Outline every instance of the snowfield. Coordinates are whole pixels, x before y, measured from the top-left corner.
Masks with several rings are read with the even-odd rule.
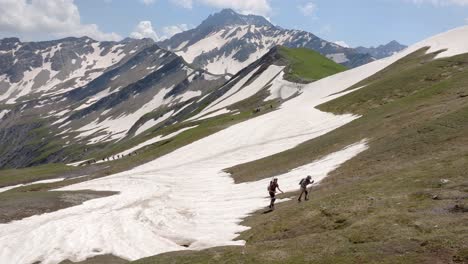
[[[27,186],[35,184],[52,183],[62,181],[66,179],[64,178],[57,178],[59,179],[54,179],[42,180],[36,181],[29,183],[25,184],[21,184],[10,186],[0,188],[0,193],[2,192],[6,192],[6,191],[20,187]]]
[[[435,37],[420,43],[392,57],[365,65],[321,80],[303,87],[300,95],[284,103],[280,109],[235,125],[186,146],[132,170],[66,187],[60,190],[81,190],[85,189],[119,191],[118,195],[88,201],[81,205],[0,225],[0,263],[57,263],[65,259],[80,261],[95,255],[110,254],[132,260],[169,251],[190,249],[196,250],[214,246],[231,245],[242,245],[244,241],[233,241],[238,233],[248,228],[239,224],[244,217],[268,204],[266,189],[269,179],[235,185],[231,176],[221,170],[232,166],[266,157],[294,147],[303,142],[324,134],[350,122],[359,117],[352,115],[335,115],[317,110],[315,106],[343,95],[349,92],[338,93],[354,84],[384,68],[409,53],[421,47],[434,45],[437,49],[448,47],[448,51],[438,56],[468,52],[467,37],[462,42],[459,36],[468,36],[468,26]],[[297,190],[300,179],[308,174],[312,175],[314,180],[319,181],[344,162],[365,150],[367,146],[364,140],[314,162],[278,176],[280,187],[285,191]],[[266,74],[275,75],[274,71]]]
[[[198,114],[190,118],[189,120],[205,119],[211,117],[227,113],[230,111],[224,108],[246,99],[254,95],[262,89],[268,84],[277,78],[285,67],[282,66],[270,65],[267,69],[258,76],[251,84],[245,85],[250,78],[259,70],[259,67],[252,71],[240,80],[223,95],[209,105]],[[206,114],[211,113],[208,115]]]
[[[268,204],[267,194],[265,190],[268,180],[236,185],[223,169],[271,155],[291,148],[305,141],[326,133],[357,118],[352,115],[337,116],[317,110],[314,106],[335,97],[325,97],[347,87],[331,87],[327,90],[318,85],[307,86],[302,95],[284,104],[281,110],[272,112],[233,126],[181,148],[167,155],[129,171],[67,187],[61,190],[78,190],[87,189],[120,191],[118,195],[88,201],[81,205],[50,213],[31,217],[0,226],[0,262],[27,263],[38,261],[45,263],[57,263],[65,259],[77,261],[99,254],[112,254],[128,259],[134,259],[169,251],[186,249],[183,245],[189,245],[189,250],[224,245],[241,245],[244,241],[233,241],[237,234],[247,228],[239,224],[244,216]],[[279,177],[282,188],[286,191],[296,190],[298,179],[307,171],[319,179],[325,177],[327,173],[366,148],[365,143],[361,143],[309,165],[294,177],[288,174]]]

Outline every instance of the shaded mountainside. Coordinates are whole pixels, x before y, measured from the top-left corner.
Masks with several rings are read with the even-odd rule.
[[[1,75],[7,88],[0,92],[0,97],[6,98],[0,106],[0,167],[21,167],[54,162],[64,162],[84,154],[96,144],[100,147],[127,136],[141,133],[145,130],[164,121],[173,114],[192,103],[198,97],[210,92],[226,82],[224,76],[217,76],[191,66],[180,57],[173,53],[163,49],[149,40],[135,40],[129,39],[119,42],[97,42],[88,38],[69,38],[55,41],[22,43],[15,39],[1,40],[3,50],[0,56],[8,62],[2,70],[5,74]],[[174,117],[172,122],[178,121]]]
[[[135,54],[155,43],[149,39],[137,40],[127,39],[120,42],[98,42],[86,37],[80,38],[67,38],[53,41],[33,42],[22,42],[15,38],[8,38],[0,40],[0,103],[14,104],[16,102],[42,96],[49,96],[59,94],[85,85],[90,81],[99,76],[109,68],[123,63]]]
[[[21,103],[3,104],[3,118],[0,124],[0,167],[21,167],[41,164],[82,160],[125,138],[129,139],[142,135],[149,129],[157,130],[175,124],[193,116],[196,119],[209,115],[217,115],[227,111],[249,111],[267,104],[278,105],[276,99],[287,100],[299,92],[301,84],[313,81],[344,70],[344,67],[311,50],[276,47],[227,81],[223,75],[214,75],[204,70],[195,68],[173,53],[152,44],[145,47],[106,69],[101,69],[95,79],[88,79],[86,84],[75,88],[64,86],[60,93],[47,96],[33,92]],[[292,83],[270,82],[279,74]],[[269,77],[255,81],[265,72]],[[280,85],[286,86],[279,90]],[[81,43],[82,39],[76,39]]]
[[[349,68],[355,67],[372,61],[371,55],[358,53],[354,49],[342,47],[336,44],[324,40],[308,32],[297,30],[289,30],[274,26],[261,16],[248,16],[239,14],[230,9],[225,9],[220,12],[210,16],[197,27],[193,29],[177,34],[171,38],[158,43],[163,47],[173,51],[182,56],[187,61],[200,66],[214,73],[236,73],[265,54],[276,45],[281,45],[292,48],[302,47],[314,50]]]
[[[384,45],[380,45],[377,47],[372,47],[368,48],[360,46],[354,49],[359,53],[366,54],[370,54],[373,58],[377,59],[381,59],[387,57],[388,57],[407,48],[407,46],[401,44],[396,41],[392,41]]]

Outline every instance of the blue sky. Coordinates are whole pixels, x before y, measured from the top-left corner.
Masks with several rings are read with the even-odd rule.
[[[363,0],[357,1],[339,0],[91,0],[0,0],[0,12],[3,17],[0,21],[0,37],[17,36],[25,40],[42,40],[74,35],[88,35],[97,39],[111,39],[116,40],[129,36],[150,36],[156,39],[167,37],[181,30],[196,26],[210,14],[218,11],[222,8],[232,8],[239,12],[260,14],[269,18],[273,23],[282,27],[306,30],[330,41],[343,41],[353,47],[361,45],[368,46],[380,44],[395,40],[405,44],[411,44],[430,36],[456,27],[468,24],[468,0]]]

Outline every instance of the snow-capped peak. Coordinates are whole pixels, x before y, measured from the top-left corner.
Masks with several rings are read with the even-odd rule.
[[[305,31],[284,29],[273,25],[264,17],[255,15],[241,15],[230,9],[225,9],[216,14],[211,15],[197,27],[188,31],[180,33],[167,40],[160,42],[161,46],[173,51],[188,61],[217,74],[229,73],[234,74],[265,54],[276,45],[282,45],[295,48],[304,47],[312,49],[350,68],[370,62],[372,59],[370,55],[357,53],[354,49],[343,47],[321,39],[311,33]]]

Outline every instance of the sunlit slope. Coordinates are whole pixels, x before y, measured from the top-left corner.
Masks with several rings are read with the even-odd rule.
[[[468,41],[465,27],[442,34],[414,46],[392,59],[397,62],[374,74],[362,74],[371,66],[365,66],[339,75],[363,75],[354,82],[348,82],[350,88],[361,88],[317,107],[322,110],[338,113],[355,113],[363,116],[348,124],[320,137],[315,138],[287,151],[255,161],[236,166],[228,170],[239,183],[270,177],[308,163],[363,138],[369,138],[369,149],[331,173],[320,185],[313,189],[311,201],[299,204],[294,200],[286,202],[273,214],[258,213],[243,222],[251,228],[238,237],[247,241],[246,247],[220,247],[197,252],[175,252],[140,260],[135,263],[164,263],[169,260],[173,263],[263,263],[384,263],[465,263],[468,259],[466,201],[466,193],[468,161],[468,129],[467,125],[468,115]],[[338,85],[341,81],[337,75],[319,82]],[[379,69],[378,65],[385,61],[374,62],[374,70]]]
[[[304,48],[289,48],[281,46],[278,49],[280,55],[286,59],[289,66],[286,70],[285,78],[291,81],[300,82],[311,82],[346,70],[346,67],[333,61],[318,53],[310,49]]]
[[[301,94],[286,102],[278,109],[234,125],[131,170],[63,188],[67,191],[89,189],[121,192],[114,196],[93,200],[72,208],[28,218],[1,226],[0,231],[1,259],[29,262],[55,263],[65,259],[80,261],[95,255],[113,254],[129,260],[169,251],[180,251],[140,261],[145,263],[188,262],[194,263],[245,262],[249,263],[346,262],[357,260],[364,262],[406,263],[464,261],[466,254],[464,203],[460,201],[466,191],[466,150],[466,109],[465,54],[468,50],[467,28],[459,28],[419,43],[397,56],[325,78],[304,86]],[[278,210],[271,214],[256,214],[239,225],[240,220],[268,203],[265,188],[270,176],[278,176],[285,191],[297,191],[298,178],[309,173],[321,181],[308,203],[287,202],[278,206]],[[273,83],[283,76],[275,66],[268,65],[261,71],[256,71],[267,86],[271,76]],[[401,83],[414,85],[414,89],[388,85],[385,93],[372,92],[386,82]],[[217,248],[194,252],[179,252],[185,249],[197,250],[209,247],[232,245],[243,245],[245,240],[245,247]],[[255,80],[248,78],[240,90],[261,91],[260,87],[250,87]],[[434,67],[436,75],[428,74],[429,69],[416,73],[422,67]],[[245,91],[233,100],[244,99]],[[360,97],[354,95],[364,90]],[[404,70],[400,65],[409,65]]]
[[[248,228],[238,224],[248,214],[264,206],[268,201],[263,193],[268,179],[237,185],[223,169],[269,156],[293,148],[301,143],[324,134],[359,118],[353,114],[336,115],[316,110],[315,106],[339,96],[334,94],[347,87],[339,86],[328,89],[318,86],[306,86],[299,95],[284,103],[275,111],[254,115],[249,119],[226,128],[175,150],[159,158],[127,171],[61,188],[60,191],[93,190],[119,192],[112,196],[91,200],[79,205],[51,213],[34,216],[3,225],[0,232],[0,245],[6,245],[13,250],[0,251],[0,260],[13,260],[17,262],[34,262],[40,260],[45,263],[55,263],[66,259],[80,261],[95,255],[110,254],[132,260],[160,253],[188,248],[194,250],[223,245],[242,245],[244,241],[234,241],[238,233]],[[327,173],[366,149],[366,140],[360,140],[336,152],[327,153],[327,158],[310,163],[291,174],[278,175],[286,192],[295,190],[300,172],[312,169],[321,171],[314,176],[317,182],[326,177]],[[246,99],[252,91],[264,89],[268,83],[282,78],[281,66],[265,65],[262,71],[255,70],[256,78],[246,82],[248,86],[240,87],[229,99],[236,103]],[[63,241],[75,241],[74,245],[88,245],[84,246],[70,246]],[[49,243],[40,243],[46,238]],[[24,246],[25,239],[31,242]]]

